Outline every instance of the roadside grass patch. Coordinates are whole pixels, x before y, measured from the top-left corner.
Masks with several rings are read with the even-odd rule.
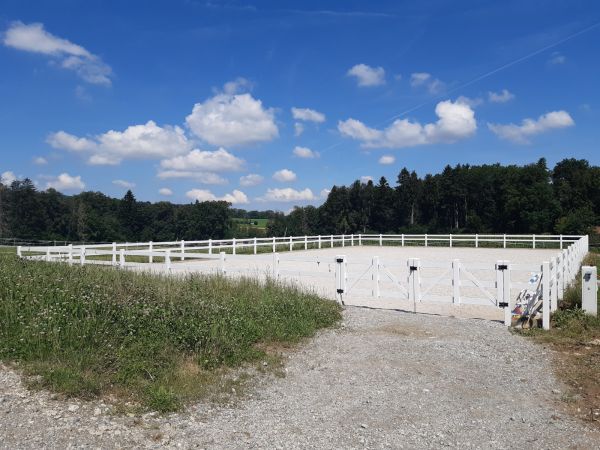
[[[264,283],[251,279],[232,280],[217,276],[196,275],[173,277],[131,272],[98,266],[83,266],[23,260],[11,255],[0,255],[0,360],[16,363],[29,377],[31,386],[50,389],[68,396],[91,398],[103,396],[139,405],[143,410],[174,411],[193,400],[234,388],[243,380],[228,377],[227,369],[267,358],[264,348],[277,344],[290,345],[312,335],[320,328],[332,326],[342,317],[337,304],[296,288],[269,281]]]

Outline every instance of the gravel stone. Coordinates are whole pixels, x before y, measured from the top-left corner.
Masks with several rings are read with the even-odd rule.
[[[50,392],[27,392],[15,370],[0,366],[0,434],[0,449],[63,448],[221,448],[226,449],[267,448],[303,449],[308,448],[461,448],[484,449],[534,448],[557,449],[570,448],[591,449],[600,447],[600,430],[565,414],[554,390],[565,391],[554,376],[550,364],[551,352],[519,336],[509,333],[505,327],[495,322],[361,308],[346,308],[344,315],[345,327],[324,331],[297,348],[286,360],[286,376],[257,375],[247,397],[227,405],[200,402],[182,412],[165,416],[149,413],[134,418],[110,413],[109,406],[101,402],[68,402],[53,400]]]

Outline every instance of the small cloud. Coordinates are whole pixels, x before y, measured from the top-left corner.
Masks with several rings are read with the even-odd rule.
[[[315,199],[315,197],[311,190],[307,188],[303,190],[297,190],[290,188],[279,189],[268,189],[266,193],[263,197],[260,197],[256,200],[264,202],[266,201],[281,202],[304,201],[310,201]]]
[[[173,191],[171,189],[167,188],[162,188],[158,191],[160,195],[165,196],[171,196],[173,195]]]
[[[39,156],[33,158],[33,163],[37,165],[44,165],[48,164],[48,160],[46,158]]]
[[[6,171],[1,174],[0,175],[0,182],[5,185],[9,185],[17,179],[16,175],[11,171]]]
[[[46,184],[46,189],[51,188],[55,189],[59,191],[82,191],[85,187],[85,183],[82,181],[81,176],[72,176],[67,173],[62,173],[56,177],[49,180]]]
[[[395,163],[395,157],[391,155],[384,155],[380,157],[378,163],[384,165],[390,165]]]
[[[296,122],[294,125],[294,135],[297,137],[301,135],[304,131],[304,126],[302,123]]]
[[[200,171],[168,170],[163,170],[158,172],[157,177],[162,180],[171,179],[187,179],[194,180],[203,184],[212,185],[223,185],[228,183],[228,180],[215,173],[211,172]]]
[[[499,124],[488,123],[488,128],[500,138],[508,140],[520,144],[526,144],[530,143],[528,138],[532,136],[556,129],[567,128],[576,125],[569,113],[563,110],[558,111],[553,111],[542,115],[537,119],[525,118],[520,125],[512,124],[503,125]]]
[[[372,176],[361,176],[360,179],[361,183],[367,184],[370,181],[372,181]]]
[[[320,156],[319,152],[314,151],[309,148],[306,147],[296,146],[293,151],[293,154],[297,157],[301,158],[310,159],[319,158]]]
[[[548,60],[548,64],[553,65],[560,65],[565,63],[566,61],[566,57],[559,52],[553,52],[551,55],[550,59]]]
[[[385,84],[385,70],[381,67],[373,67],[363,64],[357,64],[347,71],[347,76],[351,76],[356,78],[358,86],[364,87],[368,87],[381,85]]]
[[[234,204],[245,204],[249,203],[248,198],[245,193],[239,190],[235,190],[231,193],[218,197],[208,190],[198,189],[193,189],[186,192],[186,196],[192,200],[198,200],[199,202],[212,201],[225,201]]]
[[[258,174],[250,174],[240,177],[240,185],[245,187],[249,187],[258,185],[263,182],[264,178],[264,177]]]
[[[428,90],[430,94],[437,94],[441,92],[445,87],[445,83],[438,79],[433,77],[430,73],[422,72],[411,73],[410,85],[414,88],[419,87],[424,87]]]
[[[516,98],[514,97],[516,96],[506,89],[501,90],[503,91],[497,93],[492,91],[488,92],[488,98],[490,102],[495,103],[505,103]]]
[[[461,103],[466,105],[470,107],[471,108],[475,108],[480,105],[484,103],[483,99],[479,97],[475,98],[472,98],[464,96],[460,96],[456,99],[456,103]]]
[[[3,44],[8,47],[23,51],[42,54],[52,58],[57,62],[56,66],[65,69],[74,71],[85,82],[93,84],[111,86],[112,68],[104,63],[101,58],[93,54],[81,46],[54,35],[45,30],[43,24],[39,23],[25,24],[18,21],[12,23],[4,35]]]
[[[292,171],[288,169],[282,169],[278,171],[276,171],[273,175],[273,179],[280,182],[291,182],[296,180],[297,178],[296,174]]]
[[[324,114],[315,110],[307,108],[300,108],[292,107],[291,109],[293,117],[296,120],[313,122],[318,123],[323,123],[326,119]]]
[[[113,180],[112,183],[113,184],[116,186],[121,187],[127,189],[131,189],[135,187],[136,185],[135,183],[124,180],[118,179],[117,180]]]

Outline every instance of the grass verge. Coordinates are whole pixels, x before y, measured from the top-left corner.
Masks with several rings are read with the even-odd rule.
[[[312,335],[320,328],[334,325],[340,318],[340,309],[337,304],[301,290],[273,282],[261,283],[251,279],[231,280],[216,276],[190,276],[183,278],[136,273],[95,266],[70,266],[65,264],[23,260],[7,255],[0,255],[0,360],[16,363],[34,381],[34,385],[79,398],[109,397],[123,403],[130,402],[146,410],[171,411],[210,392],[216,384],[230,388],[224,376],[228,368],[268,357],[264,349],[271,345],[291,344]]]
[[[566,290],[558,311],[552,315],[551,330],[547,331],[536,329],[522,331],[523,334],[532,338],[537,342],[549,347],[555,351],[554,365],[555,373],[568,387],[568,392],[563,393],[562,398],[568,411],[575,416],[600,426],[600,365],[600,318],[585,314],[581,309],[581,275],[578,276],[574,284]],[[600,268],[600,253],[589,253],[583,265],[595,265]]]

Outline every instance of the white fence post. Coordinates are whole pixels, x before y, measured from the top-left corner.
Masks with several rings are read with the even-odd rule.
[[[345,247],[345,234],[342,234],[342,247]]]
[[[534,233],[532,236],[532,248],[535,249],[536,247],[536,236]]]
[[[69,264],[73,264],[73,244],[69,244],[68,257],[68,262]]]
[[[293,239],[291,235],[289,238],[289,250],[290,252],[293,251]]]
[[[276,282],[279,278],[279,274],[280,258],[278,253],[273,253],[273,277]]]
[[[334,260],[336,264],[336,298],[340,303],[344,305],[343,296],[346,290],[346,276],[347,278],[346,269],[346,255],[337,255]]]
[[[404,234],[401,234],[401,245],[403,248],[405,244],[404,240],[405,238]]]
[[[48,246],[46,249],[45,261],[49,262],[51,258],[50,255],[50,249]]]
[[[18,246],[17,249],[17,255],[20,259],[22,256],[22,246]]]
[[[479,238],[478,234],[475,234],[475,247],[478,248],[479,246]]]
[[[376,298],[380,298],[380,276],[379,257],[375,255],[372,259],[372,280],[373,284],[372,289],[372,296]]]
[[[550,292],[551,299],[551,310],[553,311],[557,310],[558,306],[558,280],[557,261],[557,257],[552,257],[550,262],[551,266],[550,271],[551,287],[550,285],[551,293]]]
[[[452,234],[449,234],[449,247],[452,248],[453,244],[452,238]]]
[[[307,246],[308,244],[307,237],[305,234],[304,239],[304,248],[306,251],[308,247]]]
[[[233,238],[232,241],[232,254],[235,255],[236,253],[236,238]]]
[[[560,238],[560,248],[562,251],[563,247],[563,236],[561,233]]]
[[[253,246],[253,251],[256,256],[257,253],[257,239],[258,238],[254,237]]]
[[[330,235],[330,238],[331,248],[335,247],[334,246],[334,242],[333,235]]]
[[[80,253],[80,265],[82,265],[82,267],[85,263],[86,250],[85,246],[81,246]]]
[[[460,260],[455,258],[452,262],[453,277],[452,281],[453,289],[453,304],[460,304]]]
[[[225,260],[226,253],[222,251],[219,253],[220,257],[220,271],[221,275],[226,275]]]
[[[426,248],[428,245],[428,234],[425,234],[424,237],[424,242]]]
[[[153,254],[152,256],[153,248],[153,241],[149,241],[149,263],[152,264],[153,262]]]
[[[180,261],[184,261],[185,257],[184,259],[185,246],[185,242],[182,238],[180,245],[181,256],[180,257]]]
[[[359,234],[358,237],[358,245],[361,246],[362,244],[362,234]]]
[[[171,250],[169,249],[167,249],[165,253],[165,263],[167,271],[171,272]]]
[[[379,245],[382,246],[382,242],[383,242],[382,238],[382,234],[380,234],[379,237]]]
[[[112,265],[115,266],[117,265],[117,246],[116,242],[113,242],[112,245]]]
[[[119,256],[119,267],[123,268],[124,266],[125,268],[125,251],[124,249],[120,249]]]
[[[351,246],[354,246],[354,234],[351,234]]]
[[[212,239],[209,239],[208,244],[208,254],[211,255],[212,253]]]
[[[503,237],[503,248],[506,248],[506,234],[504,234]]]
[[[277,238],[273,237],[272,242],[272,252],[275,253],[276,251],[276,239]]]
[[[547,261],[542,263],[542,296],[543,306],[542,304],[543,312],[543,329],[548,330],[550,329],[550,311],[551,307],[550,290],[550,265]]]
[[[582,266],[582,309],[588,314],[597,316],[597,291],[598,287],[597,280],[597,266]]]
[[[413,301],[413,307],[415,313],[416,311],[416,303],[421,301],[420,284],[420,258],[410,258],[407,262],[409,274],[408,277],[408,285],[409,301]]]
[[[322,246],[321,239],[321,235],[318,235],[318,247],[320,250]]]

